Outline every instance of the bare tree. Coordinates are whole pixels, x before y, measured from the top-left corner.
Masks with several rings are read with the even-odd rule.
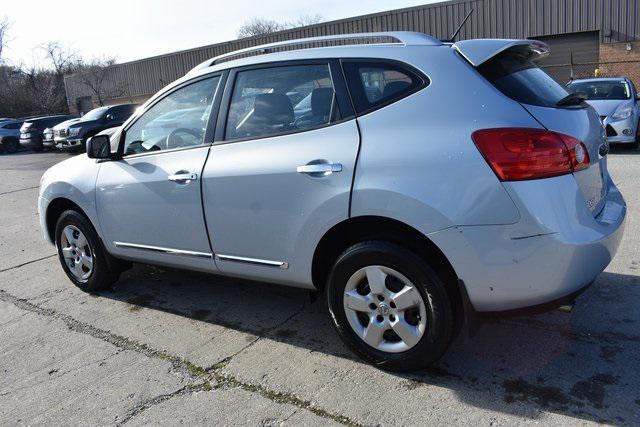
[[[284,25],[273,20],[266,19],[262,18],[253,18],[242,25],[238,31],[238,37],[241,38],[253,37],[261,35],[268,34],[280,31],[285,29]]]
[[[277,21],[264,18],[253,18],[242,25],[238,31],[238,38],[253,37],[272,33],[292,28],[317,24],[324,19],[321,15],[315,14],[317,15],[304,15],[293,21],[285,22],[277,22]]]
[[[0,62],[2,62],[2,55],[3,49],[6,45],[7,39],[7,34],[10,26],[10,22],[8,18],[4,17],[5,18],[0,19]]]
[[[58,42],[49,42],[40,46],[40,49],[44,51],[46,58],[52,67],[56,74],[61,75],[69,74],[74,72],[81,68],[82,68],[82,60],[78,54],[67,47]]]
[[[312,15],[305,15],[301,16],[295,20],[284,24],[287,28],[291,28],[307,26],[318,24],[324,20],[323,16],[319,14]]]
[[[81,72],[76,75],[80,83],[87,87],[91,92],[93,97],[101,107],[103,105],[106,98],[111,98],[127,96],[128,91],[125,83],[119,82],[114,77],[114,69],[115,59],[110,58],[108,59],[95,59],[89,63],[85,64]]]

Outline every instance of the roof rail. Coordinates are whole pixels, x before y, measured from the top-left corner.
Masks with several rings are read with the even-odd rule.
[[[254,52],[267,53],[272,49],[303,44],[345,40],[390,38],[397,40],[397,42],[387,43],[381,43],[377,42],[368,44],[374,45],[379,44],[387,44],[407,46],[408,45],[442,45],[441,41],[431,36],[418,32],[399,31],[397,32],[382,32],[360,33],[345,34],[321,36],[315,37],[287,40],[254,46],[226,53],[207,60],[190,70],[188,74],[213,65],[223,60]]]

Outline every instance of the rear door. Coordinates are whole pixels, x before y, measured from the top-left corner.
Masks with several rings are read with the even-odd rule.
[[[348,217],[350,193],[359,143],[359,134],[337,61],[321,60],[262,65],[231,71],[218,122],[216,137],[203,173],[203,197],[206,220],[218,269],[227,274],[311,287],[311,262],[316,245],[325,231]]]
[[[587,147],[591,166],[574,174],[589,209],[595,216],[601,211],[606,194],[608,175],[605,155],[608,151],[605,138],[605,130],[596,111],[586,103],[559,107],[556,103],[568,95],[566,89],[538,67],[535,62],[539,51],[535,41],[533,45],[521,44],[509,47],[492,56],[484,59],[477,67],[478,71],[498,89],[511,98],[519,102],[533,117],[547,129],[569,135],[583,142]]]

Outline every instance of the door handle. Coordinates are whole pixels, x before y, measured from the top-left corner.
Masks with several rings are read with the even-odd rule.
[[[308,174],[314,176],[327,176],[335,172],[342,172],[342,164],[338,163],[318,163],[316,164],[309,164],[296,167],[298,173]]]
[[[168,180],[171,181],[181,184],[187,184],[193,181],[197,180],[198,176],[196,173],[193,173],[185,171],[180,171],[168,176]]]

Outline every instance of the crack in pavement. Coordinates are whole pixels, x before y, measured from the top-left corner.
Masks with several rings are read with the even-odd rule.
[[[33,186],[35,187],[30,187],[21,189],[13,190],[5,192],[0,193],[0,197],[1,196],[14,193],[28,190],[37,189],[40,187],[38,186]]]
[[[217,372],[229,362],[230,358],[213,366],[209,371],[183,358],[171,354],[163,350],[157,350],[146,344],[137,342],[129,338],[115,334],[78,320],[68,315],[49,308],[45,308],[30,302],[26,299],[20,298],[0,289],[0,301],[12,304],[20,309],[62,321],[71,331],[88,335],[109,343],[124,350],[130,350],[144,355],[150,358],[155,358],[169,362],[173,370],[194,381],[205,380],[203,384],[187,386],[185,392],[192,391],[194,387],[200,387],[204,390],[211,387],[210,380],[214,380],[221,386],[232,388],[236,387],[259,395],[277,403],[290,404],[311,412],[317,416],[351,426],[361,425],[348,417],[332,413],[290,393],[275,391],[263,386],[244,382],[230,375]],[[159,396],[146,402],[148,407],[140,406],[139,411],[128,419],[156,404],[171,398],[176,392]]]
[[[171,393],[163,394],[142,402],[127,412],[123,419],[116,421],[116,425],[120,426],[127,423],[137,416],[149,409],[159,404],[169,400],[177,396],[185,395],[200,391],[207,391],[213,388],[208,381],[194,385],[187,385]]]
[[[270,328],[261,331],[261,335],[258,336],[253,340],[236,352],[213,364],[211,367],[207,368],[207,372],[212,371],[224,366],[231,360],[238,355],[248,349],[254,345],[263,338],[270,337],[272,332],[283,326],[300,314],[309,306],[305,302],[301,307],[281,322],[277,324]]]
[[[53,254],[51,255],[50,255],[33,260],[29,261],[13,266],[2,269],[0,272],[1,273],[15,269],[31,264],[37,262],[57,256],[57,254]]]

